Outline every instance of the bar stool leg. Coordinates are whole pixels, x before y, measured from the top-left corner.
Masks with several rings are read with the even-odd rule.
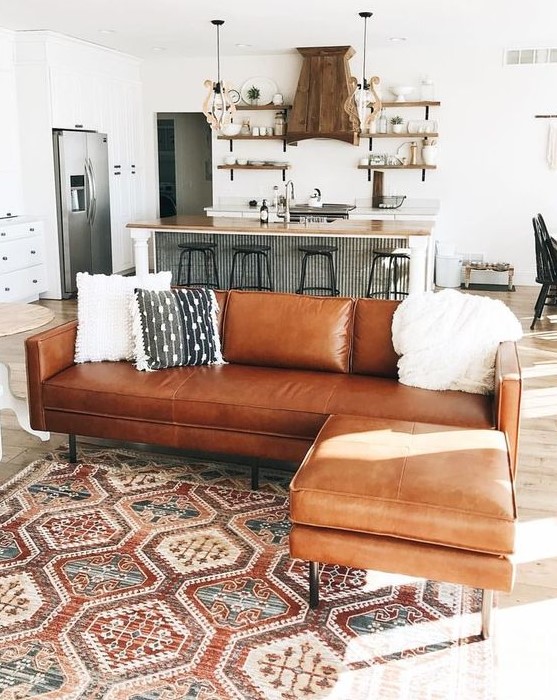
[[[270,291],[274,291],[274,285],[272,280],[271,271],[270,260],[268,255],[265,255],[266,266],[269,285]]]
[[[184,249],[185,250],[182,250],[180,255],[178,268],[177,279],[176,284],[179,285],[181,284],[181,279],[183,263],[183,259],[185,255],[188,251]]]
[[[241,254],[240,275],[240,282],[239,287],[242,288],[244,287],[246,260],[247,256],[245,252]]]
[[[233,255],[232,259],[231,270],[229,280],[229,289],[233,289],[234,287],[234,279],[235,271],[236,267],[237,257],[240,253],[236,251]]]
[[[216,262],[216,258],[214,250],[209,250],[209,251],[212,263],[213,271],[215,286],[218,290],[220,287],[219,278],[217,265]]]
[[[371,297],[372,293],[372,289],[375,271],[375,269],[377,262],[378,258],[377,257],[373,257],[370,274],[368,280],[368,284],[366,292],[366,297]]]
[[[261,291],[262,289],[262,276],[261,257],[262,253],[256,253],[256,260],[257,280],[258,290]]]
[[[186,281],[187,286],[191,286],[191,274],[192,254],[193,250],[187,250],[188,255],[187,266],[187,283]]]
[[[338,296],[340,293],[337,287],[337,283],[335,267],[332,252],[327,255],[329,265],[331,285],[331,296]]]
[[[300,277],[300,281],[298,289],[296,291],[297,294],[302,294],[304,293],[306,273],[307,263],[310,254],[305,253],[302,259],[301,273]]]

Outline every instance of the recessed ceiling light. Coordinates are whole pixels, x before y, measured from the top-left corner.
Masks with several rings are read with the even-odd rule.
[[[407,39],[407,37],[401,37],[393,36],[395,37],[391,37],[388,39],[392,42],[405,42]]]
[[[152,51],[155,52],[162,52],[166,51],[166,48],[162,47],[152,47]]]
[[[235,46],[239,48],[251,48],[253,45],[245,43],[236,43]]]
[[[101,29],[98,31],[102,34],[103,34],[107,35],[116,33],[115,30],[109,29]]]

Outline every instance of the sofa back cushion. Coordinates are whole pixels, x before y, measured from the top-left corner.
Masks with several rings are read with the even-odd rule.
[[[223,341],[223,354],[226,361],[233,363],[316,370],[347,373],[349,369],[354,300],[347,298],[326,298],[283,293],[231,291],[228,296],[225,314]]]
[[[393,349],[391,325],[394,312],[400,302],[396,301],[358,298],[356,302],[354,321],[354,332],[351,371],[357,374],[363,374],[393,378],[398,378],[397,362],[398,356]]]

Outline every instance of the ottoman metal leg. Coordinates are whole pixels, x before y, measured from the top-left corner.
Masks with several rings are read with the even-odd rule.
[[[77,456],[76,435],[74,434],[69,434],[68,438],[69,446],[69,462],[73,464],[77,463]]]
[[[251,489],[254,490],[258,490],[259,488],[259,466],[257,465],[252,465],[251,468]]]
[[[494,590],[483,589],[482,594],[482,601],[481,618],[482,622],[481,635],[483,639],[487,639],[491,636],[492,628],[492,614],[494,594]]]
[[[317,608],[319,604],[319,563],[311,561],[309,563],[309,607],[313,609]]]

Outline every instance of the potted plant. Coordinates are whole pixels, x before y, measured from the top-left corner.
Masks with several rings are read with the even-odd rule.
[[[260,89],[253,85],[248,89],[247,93],[248,99],[249,99],[251,104],[256,106],[260,97]]]
[[[398,115],[391,117],[390,121],[392,128],[393,133],[403,133],[404,121],[402,117]]]

